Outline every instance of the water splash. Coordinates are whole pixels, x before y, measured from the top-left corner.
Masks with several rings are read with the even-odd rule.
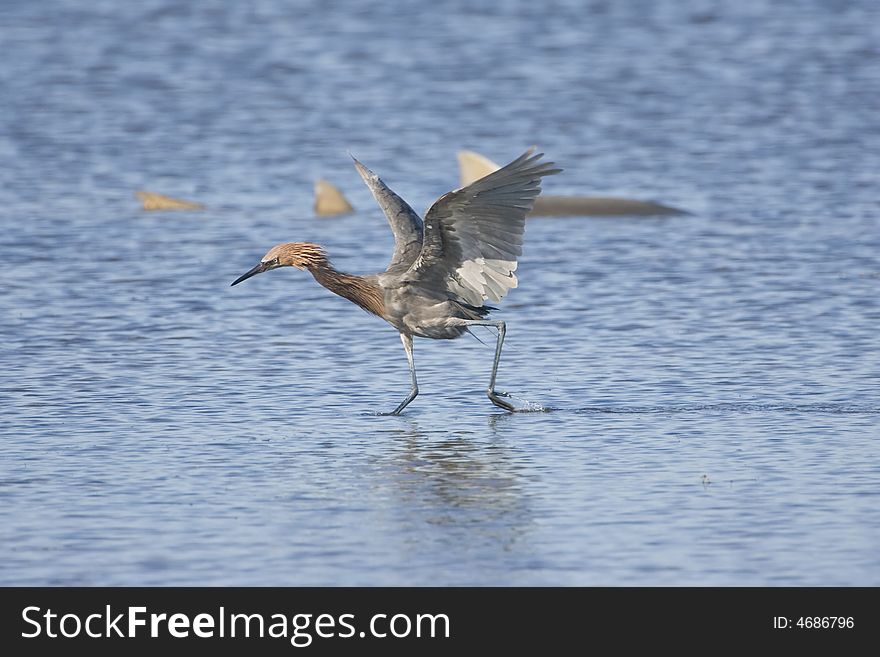
[[[521,404],[521,408],[516,408],[514,412],[519,413],[547,413],[558,409],[540,404],[510,393],[506,396],[511,399],[515,400]]]

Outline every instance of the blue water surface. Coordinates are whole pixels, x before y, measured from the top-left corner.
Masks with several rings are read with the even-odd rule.
[[[880,6],[875,2],[423,2],[230,2],[9,0],[0,13],[0,369],[0,585],[880,585],[880,200]],[[528,224],[519,284],[494,313],[509,326],[498,384],[541,412],[506,414],[485,398],[495,339],[488,330],[454,342],[416,340],[421,394],[401,418],[375,415],[393,409],[410,388],[406,360],[395,330],[289,268],[228,287],[276,242],[322,242],[339,268],[358,274],[382,270],[391,254],[391,232],[347,156],[351,150],[420,211],[457,184],[456,152],[467,147],[504,163],[533,143],[566,170],[545,183],[546,192],[651,199],[689,210],[690,215],[659,218],[533,218]],[[342,187],[358,212],[320,220],[312,212],[312,183],[321,176]],[[140,188],[201,201],[203,212],[147,213],[132,194]]]

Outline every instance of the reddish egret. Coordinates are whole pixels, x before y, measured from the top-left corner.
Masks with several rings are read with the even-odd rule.
[[[355,159],[354,164],[388,219],[396,241],[392,259],[384,272],[362,277],[336,271],[320,246],[309,243],[286,243],[273,246],[257,265],[234,281],[233,286],[259,273],[286,266],[309,271],[321,285],[387,321],[399,331],[409,364],[412,390],[390,415],[397,415],[419,394],[413,355],[413,337],[454,340],[474,326],[493,326],[498,332],[493,366],[487,393],[493,404],[511,412],[516,409],[502,398],[510,395],[494,389],[506,327],[503,321],[486,319],[493,307],[485,305],[486,300],[499,301],[516,283],[517,256],[521,255],[525,218],[540,193],[542,177],[560,172],[551,162],[538,162],[543,154],[534,154],[534,147],[509,164],[467,186],[440,196],[422,219],[376,175]]]

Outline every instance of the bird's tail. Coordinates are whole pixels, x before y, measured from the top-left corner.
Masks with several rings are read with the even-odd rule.
[[[476,320],[485,318],[492,311],[498,309],[490,306],[474,306],[463,302],[459,300],[451,300],[462,309],[464,315],[465,315],[464,319]]]

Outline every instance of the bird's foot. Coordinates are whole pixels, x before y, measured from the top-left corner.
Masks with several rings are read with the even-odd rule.
[[[384,416],[399,416],[404,409],[413,401],[418,394],[418,388],[414,386],[411,390],[409,395],[400,403],[394,411],[388,412],[381,412],[377,415]]]
[[[514,406],[500,397],[510,397],[509,393],[493,390],[488,390],[487,394],[491,402],[495,405],[510,412],[514,412],[516,410]]]

